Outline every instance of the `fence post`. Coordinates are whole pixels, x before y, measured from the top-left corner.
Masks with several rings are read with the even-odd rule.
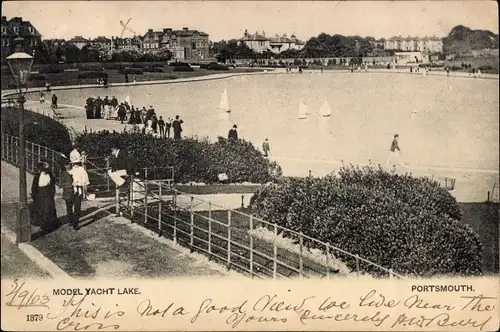
[[[173,195],[173,206],[174,214],[173,212],[174,218],[173,216],[174,221],[173,230],[173,239],[174,243],[177,243],[177,208],[176,204],[177,200],[177,192],[174,188]]]
[[[274,224],[274,230],[273,249],[273,278],[276,279],[277,273],[277,244],[276,244],[278,232],[277,230],[277,226],[278,225]]]
[[[37,144],[38,148],[38,150],[37,163],[40,162],[41,158],[41,146]]]
[[[160,184],[159,189],[159,197],[158,214],[158,226],[159,236],[161,236],[161,217],[162,197],[162,187]]]
[[[330,274],[329,259],[329,253],[330,253],[328,244],[325,244],[326,252],[326,274],[327,278],[330,278]]]
[[[111,190],[110,189],[110,181],[109,176],[107,172],[108,172],[110,163],[109,159],[106,159],[106,175],[107,187],[107,191]]]
[[[120,216],[120,190],[121,189],[117,188],[115,190],[115,203],[116,215],[117,217]]]
[[[32,169],[34,172],[35,168],[35,158],[34,143],[31,143],[31,155]]]
[[[299,234],[299,251],[300,249],[299,256],[299,274],[301,278],[304,276],[303,271],[303,234],[301,231]]]
[[[231,210],[228,210],[228,222],[227,227],[228,231],[227,236],[227,266],[228,270],[230,269],[231,265]]]
[[[2,159],[5,159],[4,156],[5,147],[4,134],[1,134],[1,151]]]
[[[134,222],[134,218],[135,202],[135,196],[134,185],[136,182],[136,180],[134,174],[131,175],[130,188],[130,196],[129,200],[131,217],[132,222]],[[109,179],[109,176],[108,177]]]
[[[191,253],[193,251],[194,239],[194,217],[193,206],[194,198],[195,197],[191,196],[190,203],[190,249]]]
[[[254,247],[252,231],[253,231],[253,217],[251,214],[250,217],[249,226],[250,230],[249,235],[250,239],[249,248],[250,246],[249,259],[250,268],[251,278],[255,277],[254,276],[253,267],[253,253]]]
[[[209,202],[208,211],[208,252],[211,254],[211,247],[212,241],[211,242],[212,234],[212,227],[211,208],[211,202]],[[211,259],[211,256],[212,255],[209,255],[209,259]]]
[[[356,272],[358,277],[360,273],[360,269],[359,264],[360,266],[359,260],[359,256],[357,255],[355,255],[356,265]]]
[[[148,194],[149,196],[148,187],[148,180],[146,176],[145,181],[145,185],[144,202],[144,223],[147,224],[148,216]]]

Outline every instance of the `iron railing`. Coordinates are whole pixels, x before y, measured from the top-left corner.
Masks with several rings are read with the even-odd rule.
[[[133,179],[129,194],[124,196],[116,195],[116,211],[147,228],[188,248],[192,251],[200,252],[232,269],[249,274],[253,277],[289,278],[294,277],[310,278],[315,277],[326,278],[339,274],[351,273],[343,263],[349,261],[354,268],[354,273],[358,276],[368,271],[377,276],[385,276],[402,278],[402,276],[373,262],[329,244],[258,218],[245,212],[227,208],[179,191],[162,181],[154,181]],[[309,248],[316,248],[315,253]]]

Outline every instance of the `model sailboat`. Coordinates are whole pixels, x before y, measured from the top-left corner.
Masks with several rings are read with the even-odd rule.
[[[230,113],[231,111],[230,107],[229,109],[229,105],[228,96],[227,87],[226,87],[221,97],[221,99],[218,108],[225,111],[225,112]]]
[[[306,105],[301,101],[299,107],[299,116],[298,114],[299,119],[306,119],[308,114],[308,109]]]
[[[130,96],[126,96],[125,101],[129,106],[132,106]]]
[[[324,102],[320,109],[320,115],[323,117],[330,117],[332,114],[331,110],[327,101],[325,97],[325,99]]]

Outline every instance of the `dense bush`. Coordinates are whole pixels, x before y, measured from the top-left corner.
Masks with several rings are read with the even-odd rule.
[[[323,178],[290,179],[278,184],[264,187],[251,198],[251,207],[257,211],[258,216],[278,224],[358,255],[398,273],[409,275],[430,276],[444,274],[455,274],[474,275],[481,274],[482,264],[482,246],[476,233],[458,221],[462,217],[458,204],[448,191],[435,182],[428,179],[395,174],[369,168],[342,167],[337,176],[330,176]],[[356,264],[352,257],[336,254],[355,270]],[[374,274],[383,274],[376,268],[362,263],[363,269]],[[314,247],[314,243],[307,244]]]
[[[50,66],[46,67],[43,67],[38,70],[39,73],[45,74],[62,73],[64,72],[64,68],[63,68],[59,66]]]
[[[118,142],[126,148],[135,161],[137,168],[149,167],[174,166],[175,170],[175,181],[180,183],[190,181],[210,183],[218,182],[217,175],[221,173],[227,173],[230,182],[240,182],[249,181],[263,183],[270,181],[281,174],[281,170],[277,164],[269,161],[250,143],[242,140],[230,142],[223,138],[219,138],[215,144],[208,141],[189,139],[176,140],[170,139],[162,139],[147,135],[136,133],[111,133],[106,131],[78,136],[77,141],[78,146],[93,157],[103,157],[109,154],[110,149],[114,142]]]
[[[92,72],[87,72],[79,73],[78,76],[79,79],[83,79],[88,78],[92,79],[103,78],[103,79],[108,78],[108,74],[106,72],[100,71],[90,71]]]
[[[29,111],[26,111],[25,116],[25,136],[26,140],[52,149],[63,153],[67,153],[67,149],[71,147],[71,142],[69,134],[66,128],[60,123],[41,114]],[[19,137],[19,109],[6,107],[1,109],[1,132],[8,135]]]
[[[120,69],[119,72],[121,74],[126,74],[131,75],[129,74],[139,75],[143,74],[143,71],[141,69],[137,68],[125,67],[127,68]]]

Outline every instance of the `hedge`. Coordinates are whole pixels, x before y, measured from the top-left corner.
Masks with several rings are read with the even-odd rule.
[[[172,62],[168,65],[170,66],[175,67],[190,67],[189,63],[181,62]]]
[[[164,72],[162,68],[158,67],[153,67],[155,66],[151,67],[148,66],[143,69],[144,72]]]
[[[174,166],[176,182],[185,183],[191,181],[209,183],[216,183],[218,174],[227,173],[230,182],[236,183],[248,181],[256,183],[264,183],[272,180],[277,176],[281,176],[281,169],[277,164],[266,159],[251,143],[241,140],[230,142],[220,136],[216,143],[211,143],[207,140],[198,140],[187,138],[179,140],[157,138],[151,135],[146,135],[139,133],[120,133],[105,131],[89,133],[77,137],[76,142],[79,148],[86,151],[91,157],[105,157],[110,153],[110,149],[114,142],[119,142],[131,155],[137,168],[169,166]],[[171,175],[167,173],[158,175],[161,177]]]
[[[47,80],[45,75],[36,73],[35,73],[28,75],[28,80],[31,81],[45,81]]]
[[[71,145],[70,136],[67,129],[63,125],[56,121],[41,114],[33,112],[27,110],[25,114],[25,136],[26,140],[52,149],[66,154]],[[18,114],[19,110],[15,108],[3,107],[1,110],[1,133],[9,135],[19,137],[19,121]]]
[[[193,72],[194,70],[194,68],[188,66],[186,67],[180,66],[176,66],[173,71],[176,72]]]
[[[127,67],[123,69],[120,69],[118,72],[121,74],[132,74],[139,75],[143,74],[143,72],[142,70],[138,68],[133,68]]]
[[[78,79],[83,79],[88,78],[92,79],[103,78],[103,79],[108,78],[108,74],[106,72],[100,71],[91,71],[89,72],[85,72],[78,74]]]
[[[62,73],[64,72],[64,68],[57,66],[47,66],[49,67],[44,67],[39,69],[38,72],[42,74],[57,73]]]
[[[406,175],[399,175],[369,168],[342,167],[338,175],[321,178],[291,179],[260,189],[251,199],[250,206],[259,217],[325,242],[362,257],[401,274],[427,277],[445,274],[450,275],[478,275],[482,273],[482,245],[477,234],[467,226],[460,223],[461,213],[457,203],[450,193],[436,182],[425,178],[417,178]],[[352,269],[356,268],[355,259],[346,255],[334,253]],[[360,268],[375,275],[387,275],[377,268],[362,263]],[[305,241],[304,245],[315,248],[316,244]]]
[[[211,70],[229,70],[229,67],[225,65],[221,65],[216,63],[211,63],[206,66],[206,69]]]

